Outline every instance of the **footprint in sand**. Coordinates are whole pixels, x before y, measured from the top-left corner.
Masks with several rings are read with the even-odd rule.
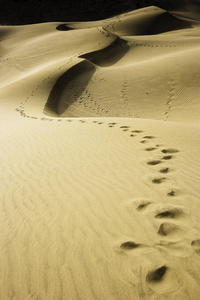
[[[140,130],[133,130],[130,132],[135,133],[142,133],[144,131]]]
[[[180,152],[176,149],[172,148],[167,148],[169,149],[164,149],[160,151],[163,153],[176,153]]]
[[[158,148],[152,147],[148,147],[150,148],[146,148],[145,151],[153,151],[157,149]]]
[[[143,140],[141,141],[139,142],[141,143],[147,143],[147,140]]]
[[[121,250],[122,249],[125,250],[132,250],[136,248],[141,247],[141,244],[136,243],[132,241],[128,241],[123,243],[120,245]]]
[[[164,279],[164,277],[166,274],[168,268],[165,266],[161,266],[163,267],[157,268],[157,269],[152,271],[148,273],[146,277],[146,281],[149,283],[154,283],[159,282]]]
[[[164,177],[161,178],[154,178],[152,181],[152,183],[156,184],[160,184],[161,183],[165,180],[167,179]]]
[[[169,172],[169,168],[168,167],[166,168],[159,169],[161,170],[158,172],[163,173],[168,173]]]
[[[173,206],[166,206],[166,207],[159,209],[156,213],[154,217],[154,218],[161,219],[176,219],[184,215],[184,212],[182,208]]]
[[[175,224],[164,222],[166,223],[162,223],[159,228],[157,233],[162,236],[164,237],[171,238],[175,236],[176,237],[183,236],[184,234],[184,230],[179,226]]]
[[[172,159],[173,156],[171,155],[166,156],[162,157],[163,160],[168,160]]]
[[[152,166],[160,164],[162,161],[160,160],[150,160],[152,161],[148,161],[147,164]]]
[[[131,127],[129,126],[120,126],[121,129],[129,129]]]
[[[174,190],[172,189],[171,191],[167,193],[167,196],[172,197],[174,197],[176,194]]]
[[[191,245],[194,250],[199,257],[200,255],[200,239],[196,239],[198,240],[193,240],[191,243]]]
[[[165,264],[164,264],[159,267],[151,270],[147,273],[146,278],[146,283],[149,288],[157,294],[156,300],[157,299],[163,299],[162,294],[164,295],[168,295],[167,299],[170,299],[169,293],[173,292],[179,289],[180,287],[179,277],[177,273],[176,275],[176,270],[172,267],[170,267]]]
[[[108,123],[108,125],[113,125],[113,126],[117,124],[118,123]]]
[[[140,205],[139,203],[136,209],[136,210],[141,212],[142,211],[146,209],[144,208],[147,208],[152,202],[146,200],[142,200],[141,202],[140,200]]]
[[[147,139],[152,139],[156,137],[152,136],[145,136],[142,138]]]

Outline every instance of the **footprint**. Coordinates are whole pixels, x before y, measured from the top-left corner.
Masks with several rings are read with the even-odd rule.
[[[161,157],[163,158],[161,159],[168,160],[169,160],[174,156],[170,155],[168,156]]]
[[[146,163],[149,165],[156,165],[161,163],[163,161],[157,160],[153,160]]]
[[[133,137],[137,135],[131,134],[130,137]]]
[[[129,242],[125,242],[120,245],[120,249],[121,248],[125,250],[130,250],[140,247],[141,245],[136,243],[132,241],[127,241]]]
[[[145,136],[142,138],[149,139],[156,138],[153,136]]]
[[[169,149],[164,149],[160,152],[165,153],[175,153],[180,152],[178,150],[171,148],[167,148]]]
[[[162,173],[168,173],[169,172],[169,168],[162,168],[162,170],[161,168],[159,172]]]
[[[154,178],[152,181],[152,183],[159,184],[163,182],[166,178],[164,177],[162,178]]]
[[[157,213],[154,218],[161,218],[159,219],[165,218],[169,218],[171,219],[179,217],[182,215],[183,215],[183,210],[181,208],[175,207],[166,207],[166,208],[162,210],[163,211]]]
[[[145,151],[152,151],[158,149],[154,147],[148,147],[150,148],[146,148]]]
[[[176,191],[172,190],[168,193],[166,194],[171,197],[175,196],[175,192]]]
[[[178,225],[170,223],[162,223],[159,228],[158,233],[160,235],[165,236],[169,236],[177,234],[182,235],[182,233],[183,233],[181,229]]]
[[[146,277],[146,281],[150,283],[155,283],[160,281],[163,280],[168,268],[165,266],[163,266],[153,271],[148,273]]]
[[[198,240],[193,240],[191,243],[192,248],[193,246],[195,253],[196,251],[196,254],[200,256],[200,239],[196,239]]]
[[[144,210],[147,206],[151,204],[152,202],[144,200],[142,201],[141,202],[137,207],[136,210],[140,211]]]
[[[144,131],[139,130],[134,130],[130,132],[135,133],[140,133]]]
[[[130,128],[130,126],[122,126],[119,128],[126,129]]]

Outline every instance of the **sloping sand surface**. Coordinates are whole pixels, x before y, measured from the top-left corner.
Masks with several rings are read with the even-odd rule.
[[[168,300],[198,300],[200,296],[200,223],[199,179],[200,175],[200,107],[199,103],[200,57],[199,22],[191,10],[189,16],[171,13],[157,7],[150,7],[96,22],[70,23],[48,23],[24,26],[0,26],[1,46],[1,76],[0,91],[1,99],[0,122],[1,155],[0,242],[0,299],[12,299],[121,300]]]

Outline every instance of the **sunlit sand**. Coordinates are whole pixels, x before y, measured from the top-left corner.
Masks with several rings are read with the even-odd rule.
[[[174,13],[152,6],[100,21],[76,23],[48,23],[19,26],[0,26],[1,52],[1,73],[0,91],[1,99],[0,122],[1,153],[0,244],[0,299],[24,299],[109,300],[155,300],[200,299],[200,198],[200,127],[200,84],[200,25],[195,12],[184,15],[180,12]]]

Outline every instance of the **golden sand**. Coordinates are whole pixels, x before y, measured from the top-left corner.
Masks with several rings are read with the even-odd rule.
[[[200,128],[200,106],[199,102],[200,88],[200,25],[195,13],[184,16],[179,13],[174,14],[155,7],[149,7],[100,21],[77,23],[47,23],[23,26],[0,26],[1,38],[1,74],[0,91],[1,99],[0,122],[1,153],[0,242],[0,299],[75,300],[168,300],[200,300],[200,198]]]

